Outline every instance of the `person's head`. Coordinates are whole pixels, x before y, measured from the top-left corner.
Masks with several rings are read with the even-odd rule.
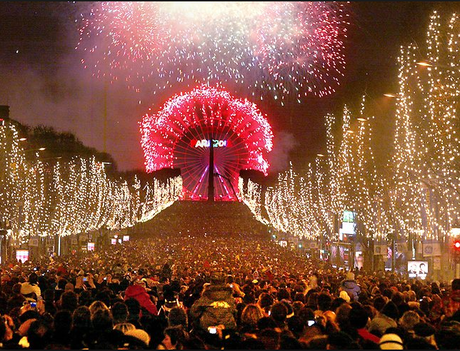
[[[288,312],[288,310],[286,306],[282,302],[278,302],[273,305],[272,306],[270,310],[271,312],[271,316],[277,323],[281,323],[285,322]]]
[[[304,330],[305,326],[303,319],[297,316],[293,316],[287,320],[288,327],[291,332],[298,338],[301,336]]]
[[[107,332],[113,329],[113,319],[111,314],[109,310],[107,309],[99,309],[92,313],[91,316],[91,321],[94,329],[96,332]]]
[[[341,328],[349,324],[349,314],[352,308],[349,303],[344,303],[338,307],[335,312],[336,312],[336,321]]]
[[[384,334],[380,339],[379,344],[379,348],[383,350],[403,350],[404,348],[403,341],[399,335],[392,333],[388,333],[390,334]]]
[[[280,345],[280,333],[273,329],[266,329],[261,331],[258,335],[258,339],[262,341],[264,345],[266,350],[278,350]]]
[[[32,273],[28,276],[28,280],[30,284],[37,284],[38,282],[38,277],[36,273]]]
[[[259,305],[255,304],[249,304],[244,307],[244,308],[241,315],[241,324],[242,324],[255,327],[260,318],[264,317],[264,315],[263,311]]]
[[[66,291],[61,295],[60,299],[61,303],[61,309],[66,309],[68,310],[72,313],[78,306],[78,298],[77,294],[73,291]]]
[[[257,324],[257,328],[260,330],[269,329],[273,329],[277,327],[277,325],[273,318],[269,317],[263,317],[261,318],[260,318]]]
[[[442,322],[440,327],[435,333],[435,339],[436,343],[441,350],[446,349],[454,350],[459,348],[460,342],[460,322]]]
[[[68,310],[60,310],[55,313],[53,327],[54,325],[54,332],[59,334],[60,335],[66,334],[69,333],[72,325],[72,313]]]
[[[185,341],[187,337],[185,332],[182,326],[174,326],[172,327],[167,327],[164,331],[164,337],[165,337],[163,341],[164,346],[169,350],[172,345],[172,347],[177,348],[178,344],[183,344]]]
[[[351,299],[351,298],[347,291],[343,290],[341,290],[339,294],[339,298],[343,299],[345,302],[350,303]]]
[[[168,315],[168,326],[177,326],[182,325],[185,329],[188,325],[188,319],[186,311],[181,307],[177,306],[171,309]]]
[[[359,329],[365,328],[369,319],[369,318],[368,314],[364,308],[355,306],[349,312],[348,318],[351,326],[354,328]]]
[[[460,290],[460,278],[457,278],[453,280],[452,283],[452,290]]]
[[[405,344],[405,348],[408,350],[433,350],[437,350],[437,347],[435,346],[427,340],[423,338],[417,337],[413,338],[410,338]]]
[[[355,278],[355,276],[353,272],[347,272],[346,275],[345,279],[348,280],[354,280]]]
[[[21,293],[21,286],[23,286],[19,283],[15,283],[12,288],[12,293],[17,295]]]
[[[27,339],[30,345],[29,349],[45,349],[47,345],[51,342],[52,332],[50,325],[41,319],[38,319],[32,322],[28,330],[27,335]]]
[[[404,329],[408,331],[409,331],[413,330],[414,326],[418,323],[420,322],[420,317],[418,313],[412,310],[410,310],[405,312],[399,320],[399,325]]]
[[[429,339],[430,338],[434,338],[434,333],[435,335],[436,330],[431,324],[423,322],[419,322],[413,326],[413,329],[414,333],[417,337]]]
[[[111,308],[111,310],[115,325],[116,324],[126,322],[128,318],[128,309],[127,305],[123,302],[118,301]]]
[[[385,306],[386,302],[385,298],[382,296],[380,295],[374,298],[373,304],[375,308],[377,311],[381,311],[384,306]]]
[[[351,349],[352,344],[353,340],[350,335],[342,331],[337,331],[339,332],[334,332],[328,335],[327,340],[327,349],[330,350],[342,350]]]
[[[389,317],[396,321],[397,319],[398,321],[399,312],[397,307],[395,303],[391,301],[390,301],[385,304],[386,305],[382,308],[381,313],[382,313],[388,317]]]
[[[124,335],[128,338],[132,338],[129,346],[130,349],[143,349],[148,347],[151,339],[150,335],[144,330],[142,329],[138,329],[134,328],[134,329],[127,330]]]
[[[96,311],[101,310],[106,310],[108,311],[109,309],[105,303],[99,300],[96,300],[90,304],[89,309],[91,313],[92,316]]]
[[[274,300],[272,296],[270,294],[263,292],[265,293],[260,294],[259,298],[258,303],[262,309],[266,309],[270,308],[273,304]]]
[[[88,307],[86,306],[78,306],[74,311],[72,315],[72,327],[75,328],[90,328],[91,326],[91,313]]]
[[[280,288],[277,293],[277,299],[280,301],[284,299],[288,300],[292,299],[291,298],[289,291],[285,288]]]
[[[136,329],[135,325],[131,323],[126,322],[122,322],[114,325],[113,329],[121,331],[124,335],[128,331]]]
[[[136,299],[131,297],[125,300],[125,304],[127,305],[129,314],[128,315],[128,320],[135,320],[139,318],[140,313],[141,309],[139,301]]]
[[[329,310],[331,307],[332,302],[332,298],[329,294],[325,293],[320,293],[318,296],[318,309],[324,312],[325,311]]]
[[[302,350],[303,348],[302,344],[295,337],[288,335],[281,335],[280,341],[279,346],[280,344],[280,350]]]
[[[211,285],[220,285],[225,283],[225,281],[226,277],[224,273],[220,271],[215,271],[211,273],[210,277],[210,281]]]
[[[64,278],[60,278],[58,281],[57,285],[58,289],[63,290],[65,290],[65,286],[67,285],[68,281]]]

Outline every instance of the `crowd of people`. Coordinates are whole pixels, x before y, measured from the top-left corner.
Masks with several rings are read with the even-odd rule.
[[[332,268],[323,262],[309,259],[300,251],[281,246],[269,239],[255,238],[242,234],[225,235],[208,233],[200,235],[161,235],[124,242],[96,252],[76,253],[66,256],[43,257],[39,260],[5,263],[1,270],[0,309],[3,323],[0,323],[0,342],[3,349],[151,349],[160,350],[183,349],[432,349],[457,349],[460,344],[460,279],[445,282],[411,279],[389,272],[346,271]]]

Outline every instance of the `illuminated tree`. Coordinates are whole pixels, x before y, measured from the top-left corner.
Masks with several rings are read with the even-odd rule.
[[[399,60],[400,68],[399,74],[400,86],[397,103],[395,146],[395,161],[391,165],[395,176],[390,185],[394,211],[402,235],[413,238],[444,240],[459,217],[459,193],[460,189],[459,178],[459,146],[458,131],[459,125],[457,109],[460,86],[459,48],[459,17],[454,13],[448,23],[442,23],[441,16],[436,12],[432,13],[427,34],[426,47],[411,45],[402,48]],[[422,68],[417,64],[422,58],[428,67]]]

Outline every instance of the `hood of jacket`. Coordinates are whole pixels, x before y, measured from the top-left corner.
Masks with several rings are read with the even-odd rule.
[[[140,285],[135,284],[127,287],[127,288],[125,291],[125,297],[134,297],[144,295],[147,293],[146,289]]]
[[[203,292],[203,296],[211,300],[216,301],[221,301],[225,300],[232,299],[232,289],[226,286],[222,285],[211,285]]]
[[[356,289],[358,287],[358,283],[357,285],[356,281],[352,280],[346,280],[342,282],[342,286],[347,289]]]

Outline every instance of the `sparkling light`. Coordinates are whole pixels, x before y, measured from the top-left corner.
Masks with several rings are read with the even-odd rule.
[[[256,105],[247,100],[235,99],[228,92],[214,88],[203,86],[190,92],[177,95],[169,99],[156,114],[146,114],[140,124],[141,138],[141,145],[144,151],[146,171],[151,172],[165,168],[180,168],[184,184],[184,194],[193,198],[198,198],[207,194],[207,178],[209,163],[209,147],[194,147],[190,142],[194,140],[218,140],[227,141],[227,147],[215,149],[214,173],[222,176],[217,178],[217,193],[235,200],[233,192],[229,188],[228,179],[232,188],[237,190],[239,171],[243,169],[250,169],[260,171],[267,175],[268,166],[267,155],[272,149],[273,135],[269,124]]]
[[[17,130],[14,123],[7,122],[0,125],[0,225],[8,228],[8,239],[14,247],[23,244],[27,244],[30,238],[46,237],[50,238],[96,232],[100,229],[118,230],[131,227],[137,223],[150,219],[178,199],[182,189],[181,176],[160,184],[157,179],[143,184],[135,177],[131,185],[126,179],[110,179],[106,174],[103,163],[96,161],[94,157],[88,159],[75,157],[68,162],[54,162],[41,160],[38,153],[28,162],[25,157],[25,150],[20,144]]]
[[[78,20],[80,28],[80,40],[75,48],[82,51],[82,64],[98,77],[106,76],[113,80],[122,80],[132,89],[152,89],[154,93],[167,90],[174,86],[189,89],[200,83],[232,85],[235,92],[246,93],[261,99],[268,94],[283,104],[290,98],[300,100],[307,95],[325,96],[332,93],[339,83],[345,68],[344,49],[348,26],[345,2],[102,2],[90,7]]]

